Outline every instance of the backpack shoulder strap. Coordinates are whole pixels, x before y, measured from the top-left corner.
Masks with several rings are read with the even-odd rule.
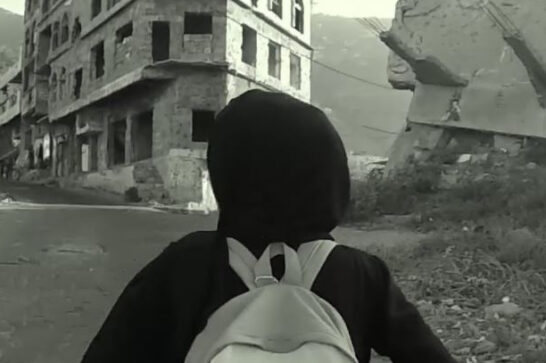
[[[229,264],[249,289],[252,290],[256,288],[254,268],[258,260],[245,246],[238,241],[232,238],[227,238],[229,257]]]
[[[336,242],[329,240],[320,240],[303,244],[302,244],[298,250],[298,254],[301,262],[303,274],[303,287],[311,289],[319,273],[331,252],[337,246]]]

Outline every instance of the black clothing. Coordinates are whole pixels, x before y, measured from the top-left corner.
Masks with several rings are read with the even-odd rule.
[[[182,363],[197,333],[204,329],[208,317],[218,308],[232,298],[248,290],[229,265],[227,245],[224,238],[213,232],[196,232],[169,246],[137,275],[126,288],[87,351],[82,363]],[[347,324],[359,362],[369,362],[371,347],[383,355],[389,356],[394,363],[456,363],[424,322],[415,307],[407,301],[393,281],[385,264],[378,257],[341,245],[334,249],[317,278],[313,290],[337,309]]]
[[[212,185],[220,210],[219,231],[246,244],[249,249],[258,254],[268,243],[281,241],[295,247],[303,241],[309,241],[332,231],[341,221],[349,201],[350,185],[349,172],[346,153],[341,139],[333,126],[323,112],[315,107],[284,94],[252,90],[233,100],[218,115],[211,132],[208,153],[208,166]]]

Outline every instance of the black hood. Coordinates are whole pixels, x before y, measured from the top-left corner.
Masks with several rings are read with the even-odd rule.
[[[324,113],[317,108],[285,94],[251,90],[232,100],[218,115],[211,131],[207,156],[211,182],[220,210],[218,230],[226,236],[238,239],[254,251],[261,251],[268,243],[281,241],[296,246],[304,242],[320,238],[328,238],[329,234],[338,224],[343,216],[349,201],[350,181],[346,155],[342,140]]]

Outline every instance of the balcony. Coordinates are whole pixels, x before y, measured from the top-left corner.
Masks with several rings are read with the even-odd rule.
[[[46,115],[48,112],[48,83],[42,81],[37,83],[31,88],[22,96],[21,109],[21,113],[24,115],[32,115],[37,116]]]
[[[18,91],[17,93],[11,94],[8,99],[6,99],[4,103],[0,104],[0,126],[4,125],[8,123],[16,117],[17,117],[21,114],[20,94]]]

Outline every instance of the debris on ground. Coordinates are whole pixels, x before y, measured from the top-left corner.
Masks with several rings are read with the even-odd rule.
[[[428,163],[411,164],[392,178],[369,178],[366,182],[355,183],[348,224],[383,223],[386,215],[413,215],[419,218],[403,218],[402,227],[429,234],[415,249],[371,251],[384,259],[391,268],[398,284],[410,301],[413,301],[427,322],[458,361],[466,363],[494,363],[499,362],[546,363],[546,190],[543,186],[546,175],[546,153],[535,153],[531,160],[527,154],[512,158],[500,151],[475,154],[442,155]]]
[[[8,204],[14,202],[15,200],[10,194],[6,193],[1,193],[0,191],[0,204]]]

